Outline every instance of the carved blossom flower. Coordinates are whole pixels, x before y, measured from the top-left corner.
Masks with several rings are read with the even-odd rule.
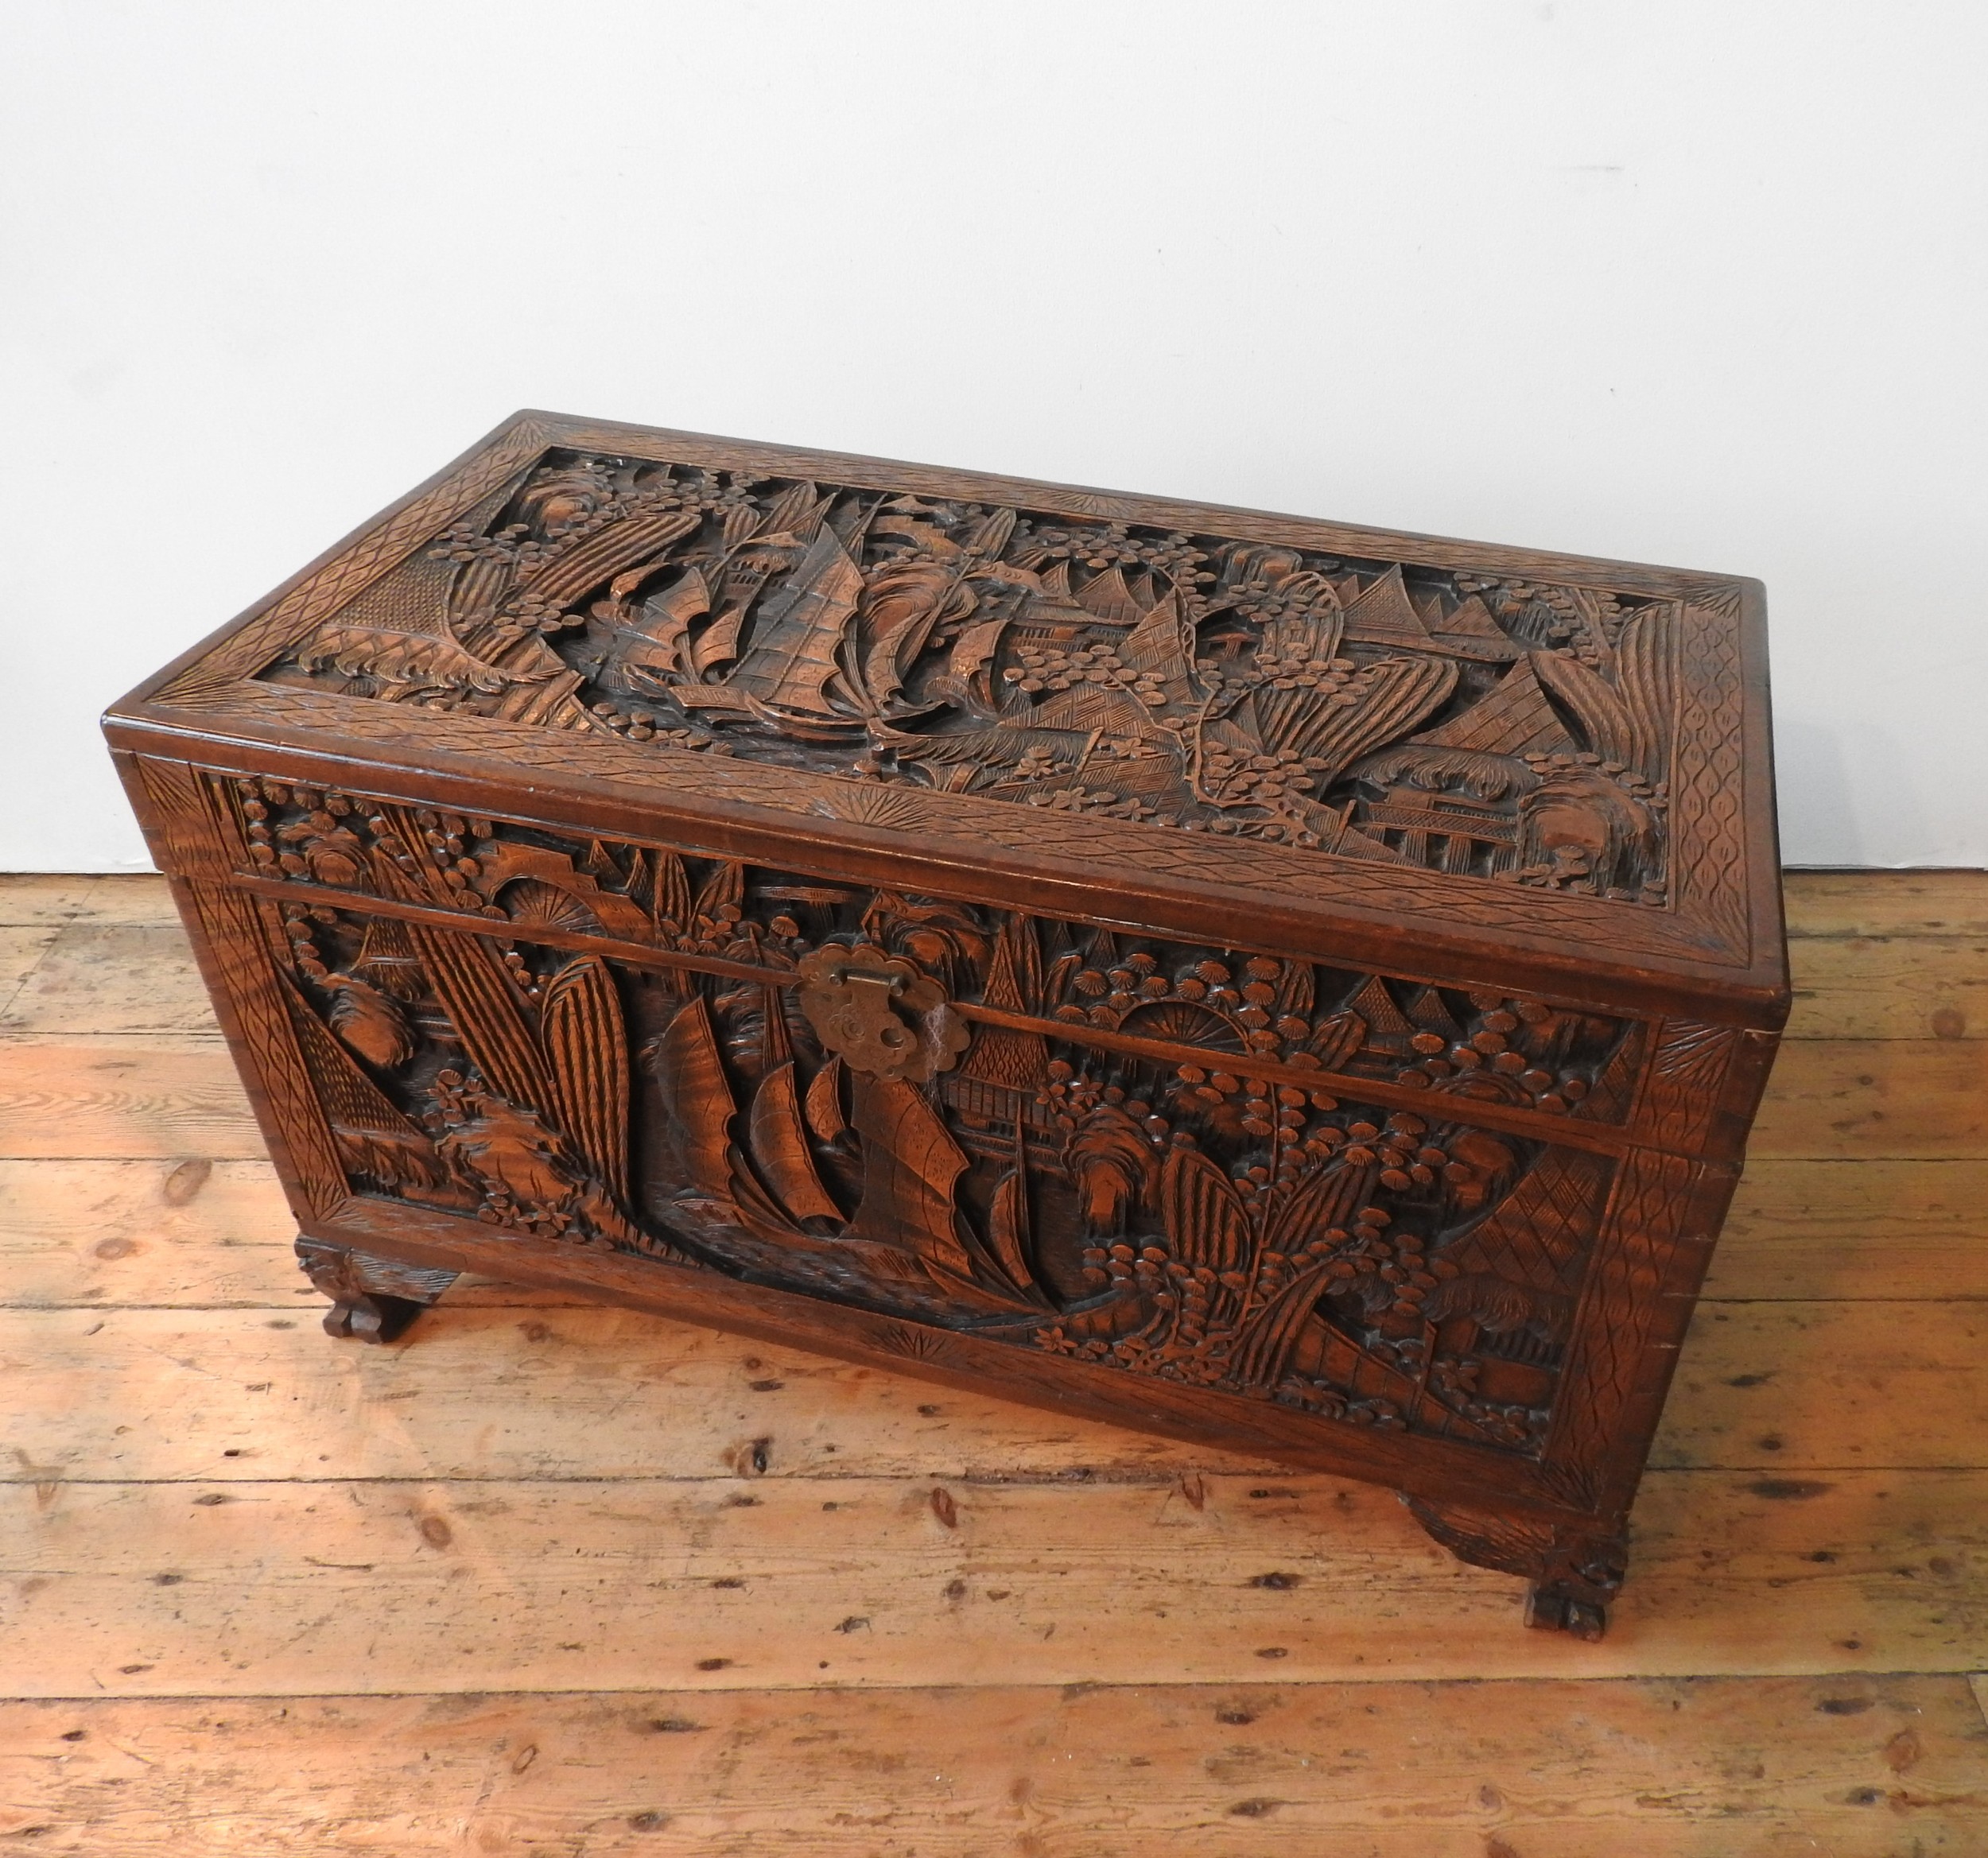
[[[1037,561],[1067,560],[1076,566],[1099,572],[1115,566],[1124,569],[1153,568],[1184,584],[1212,580],[1213,575],[1202,571],[1209,557],[1186,535],[1173,532],[1159,537],[1134,536],[1124,523],[1112,523],[1093,528],[1046,526],[1027,531],[1023,540]]]

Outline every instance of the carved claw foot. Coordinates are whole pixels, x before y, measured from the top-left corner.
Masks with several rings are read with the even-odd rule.
[[[1579,1597],[1563,1582],[1536,1582],[1528,1586],[1524,1619],[1526,1626],[1539,1630],[1565,1631],[1576,1638],[1590,1642],[1600,1641],[1606,1633],[1607,1614],[1606,1605]]]
[[[353,1338],[376,1344],[391,1341],[404,1332],[420,1312],[438,1300],[458,1274],[452,1271],[406,1265],[357,1250],[300,1237],[295,1245],[301,1266],[316,1288],[333,1301],[323,1321],[326,1333],[337,1339]]]
[[[1606,1631],[1607,1609],[1625,1578],[1627,1546],[1621,1527],[1574,1530],[1533,1519],[1428,1502],[1404,1495],[1408,1507],[1434,1538],[1465,1561],[1529,1577],[1524,1623],[1536,1629],[1563,1631],[1586,1641],[1599,1640]]]

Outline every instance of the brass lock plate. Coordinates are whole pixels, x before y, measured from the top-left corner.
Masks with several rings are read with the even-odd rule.
[[[922,1083],[952,1066],[969,1041],[969,1030],[949,1003],[943,987],[911,961],[867,945],[825,946],[811,952],[799,964],[801,1007],[826,1051],[840,1057],[852,1070],[885,1079]]]

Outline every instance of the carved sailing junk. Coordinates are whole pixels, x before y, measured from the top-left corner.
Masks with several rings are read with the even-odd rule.
[[[525,421],[110,720],[129,786],[189,920],[341,1334],[388,1338],[464,1267],[568,1286],[1400,1486],[1439,1541],[1532,1580],[1534,1622],[1594,1634],[1621,1574],[1625,1517],[1786,1000],[1761,772],[1755,595],[1726,582],[709,440]]]

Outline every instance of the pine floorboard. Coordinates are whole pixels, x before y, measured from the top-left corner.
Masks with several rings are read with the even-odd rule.
[[[0,1742],[26,1782],[0,1808],[0,1836],[34,1853],[421,1858],[470,1853],[791,1853],[809,1858],[1132,1858],[1187,1850],[1213,1858],[1973,1858],[1981,1849],[1980,1776],[1988,1732],[1959,1678],[1827,1678],[1050,1687],[994,1684],[922,1689],[161,1701],[0,1704]]]
[[[1586,1854],[1979,1854],[1988,1833],[1988,875],[1800,873],[1788,880],[1796,1010],[1634,1517],[1632,1579],[1598,1647],[1520,1631],[1517,1584],[1436,1550],[1387,1492],[1057,1417],[557,1295],[465,1280],[396,1348],[332,1344],[289,1254],[283,1206],[161,883],[149,878],[0,879],[0,1849],[71,1853],[835,1853],[1584,1858]]]

